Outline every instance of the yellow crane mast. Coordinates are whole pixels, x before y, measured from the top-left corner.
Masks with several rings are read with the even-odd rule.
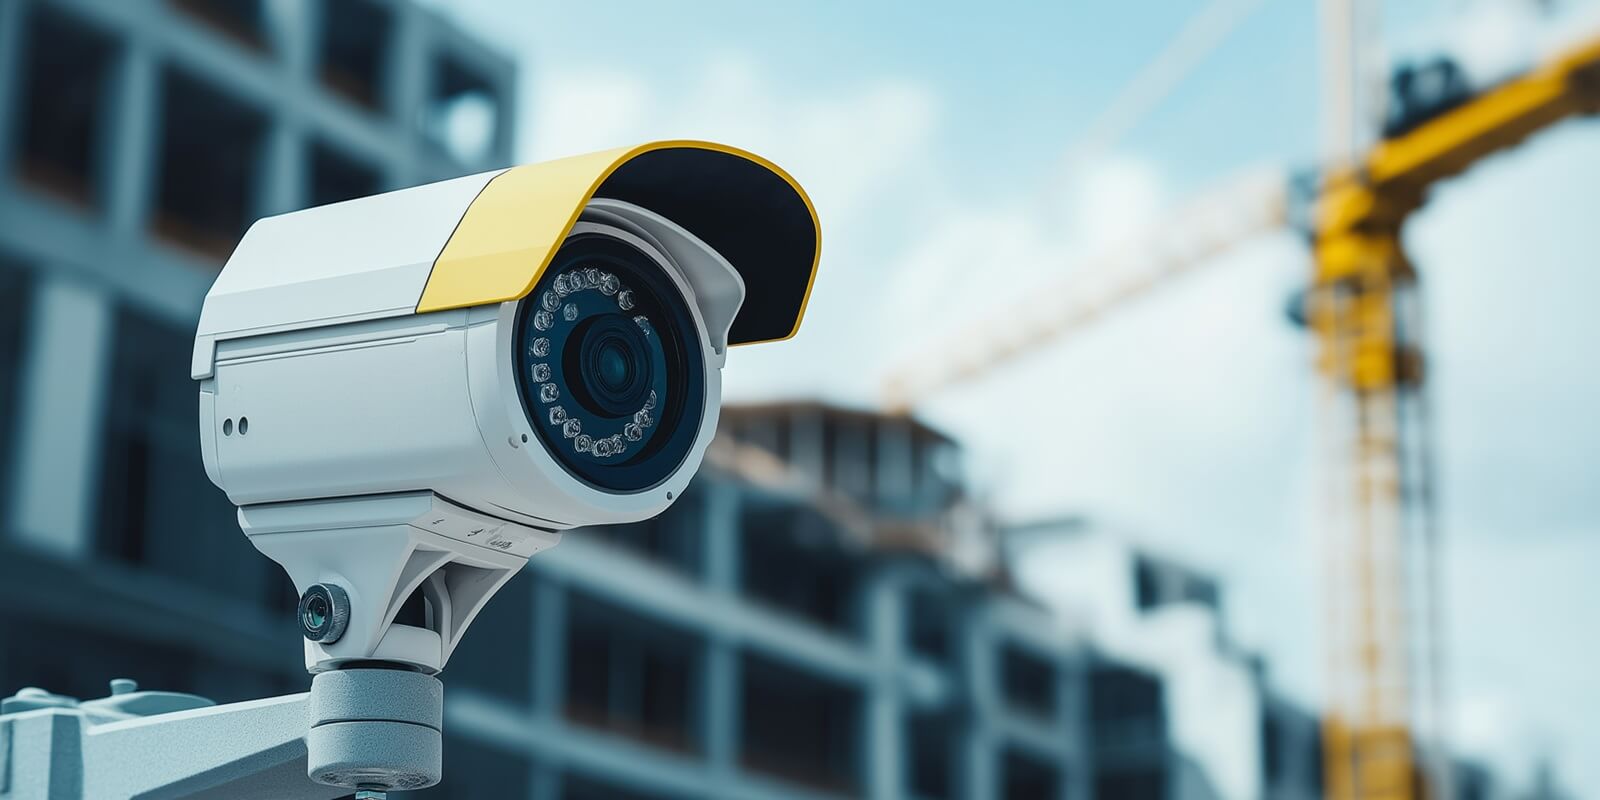
[[[1318,343],[1317,367],[1335,401],[1335,422],[1345,425],[1349,469],[1340,485],[1346,528],[1336,548],[1330,626],[1330,700],[1324,732],[1326,790],[1330,800],[1407,800],[1420,794],[1443,798],[1442,775],[1424,782],[1417,767],[1414,716],[1438,683],[1437,672],[1419,677],[1415,659],[1431,660],[1435,640],[1434,537],[1427,498],[1430,493],[1429,456],[1418,447],[1414,426],[1424,373],[1414,273],[1399,236],[1405,220],[1422,205],[1429,187],[1567,117],[1600,111],[1600,42],[1590,43],[1516,79],[1469,98],[1376,145],[1354,168],[1329,176],[1317,204],[1313,225],[1314,272],[1307,317]]]

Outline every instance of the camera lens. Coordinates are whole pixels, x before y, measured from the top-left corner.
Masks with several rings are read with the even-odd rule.
[[[614,341],[609,341],[598,348],[595,372],[604,388],[612,392],[619,392],[630,384],[639,360],[635,353]]]
[[[302,596],[298,605],[298,614],[304,637],[310,641],[330,644],[342,637],[349,619],[349,601],[344,589],[332,584],[314,584]]]
[[[607,314],[586,320],[577,345],[568,349],[573,362],[569,365],[568,374],[579,378],[575,387],[577,399],[603,411],[611,417],[630,416],[646,402],[653,375],[650,345],[640,325],[621,315]]]
[[[518,387],[524,408],[544,446],[569,473],[603,491],[634,492],[652,488],[674,473],[692,449],[704,412],[706,376],[699,329],[683,294],[657,259],[619,237],[590,232],[567,239],[519,310],[516,330]]]
[[[327,599],[321,596],[314,596],[308,599],[302,618],[304,626],[310,630],[318,630],[326,626],[331,611]]]

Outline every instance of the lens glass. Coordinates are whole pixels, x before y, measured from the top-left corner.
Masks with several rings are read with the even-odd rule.
[[[642,359],[632,350],[614,341],[610,341],[598,348],[598,364],[596,373],[605,389],[612,391],[618,391],[628,386],[636,368]]]
[[[529,419],[547,449],[568,472],[598,488],[616,492],[639,492],[661,483],[680,466],[697,438],[705,404],[705,367],[698,327],[682,293],[656,260],[624,240],[604,234],[583,234],[568,238],[518,312],[516,353],[520,394]]]
[[[312,631],[319,631],[327,625],[329,609],[327,599],[320,595],[309,597],[305,607],[303,621],[306,628]]]

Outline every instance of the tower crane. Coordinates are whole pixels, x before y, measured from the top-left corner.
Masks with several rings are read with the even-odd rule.
[[[1318,345],[1316,367],[1337,405],[1335,419],[1344,423],[1348,473],[1342,487],[1349,526],[1334,553],[1342,558],[1331,584],[1339,602],[1330,630],[1334,677],[1345,676],[1330,695],[1324,731],[1326,793],[1335,800],[1406,800],[1418,794],[1413,713],[1429,699],[1416,693],[1415,657],[1429,658],[1438,633],[1436,592],[1429,587],[1435,538],[1430,506],[1432,483],[1430,459],[1414,424],[1425,374],[1415,268],[1406,257],[1400,235],[1405,221],[1423,205],[1430,187],[1568,117],[1600,111],[1600,43],[1599,39],[1557,57],[1526,74],[1474,96],[1448,92],[1434,97],[1405,98],[1385,137],[1351,167],[1328,175],[1315,208],[1308,321]]]
[[[1430,572],[1436,537],[1431,519],[1431,466],[1422,432],[1416,430],[1425,371],[1415,271],[1399,239],[1404,222],[1424,205],[1430,187],[1568,117],[1600,112],[1600,42],[1599,38],[1565,53],[1518,77],[1478,93],[1406,98],[1382,138],[1348,164],[1340,164],[1323,175],[1310,221],[1312,267],[1304,317],[1317,345],[1315,364],[1341,426],[1332,432],[1347,456],[1334,496],[1344,524],[1333,542],[1328,586],[1336,604],[1326,643],[1338,681],[1330,692],[1324,727],[1325,788],[1331,800],[1404,800],[1447,797],[1442,777],[1423,778],[1417,756],[1417,709],[1430,699],[1416,691],[1418,651],[1433,647],[1437,608]],[[1193,208],[1154,235],[1153,243],[1103,260],[1118,278],[1081,301],[1042,306],[1018,325],[1015,317],[960,332],[941,351],[956,357],[912,359],[891,374],[884,387],[886,405],[903,411],[954,384],[988,378],[995,368],[1081,329],[1170,279],[1193,270],[1240,241],[1284,223],[1282,181],[1276,187],[1225,190],[1215,217]],[[1075,282],[1036,296],[1054,298],[1080,296]]]

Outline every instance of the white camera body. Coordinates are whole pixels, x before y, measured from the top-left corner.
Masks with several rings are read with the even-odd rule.
[[[385,661],[438,672],[483,603],[531,557],[575,526],[635,522],[660,513],[687,489],[715,432],[728,346],[790,336],[799,323],[817,259],[816,220],[808,199],[788,175],[751,154],[701,142],[666,142],[476,175],[260,220],[248,232],[207,295],[196,339],[192,375],[199,383],[201,448],[208,476],[240,509],[241,526],[259,550],[283,564],[301,593],[307,668],[318,673],[352,662]],[[748,296],[759,298],[766,319],[740,317]]]

